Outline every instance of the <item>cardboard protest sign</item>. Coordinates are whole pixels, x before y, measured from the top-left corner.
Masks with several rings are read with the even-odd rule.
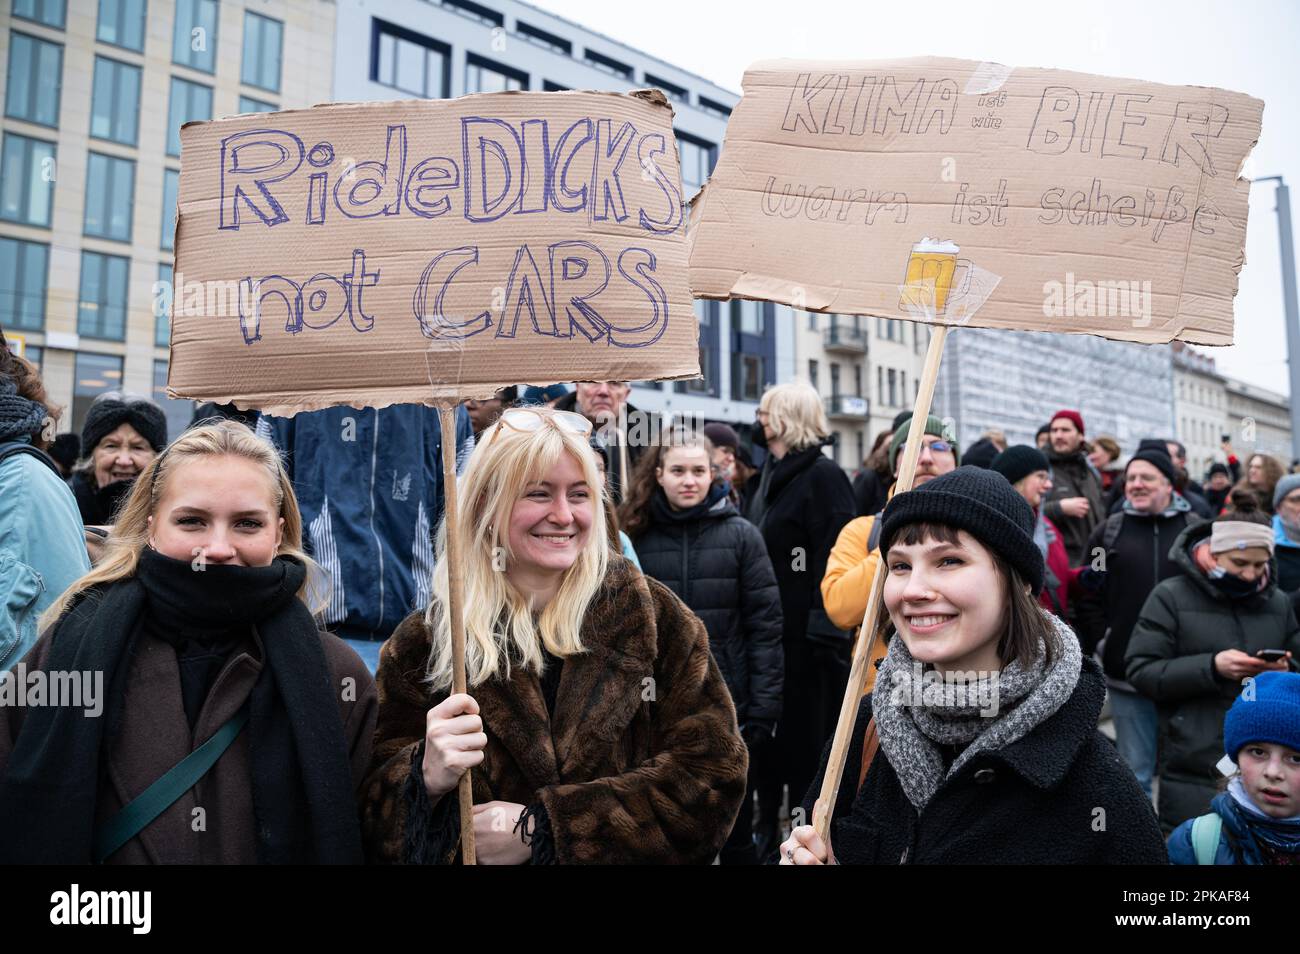
[[[1045,69],[1016,69],[955,59],[922,58],[879,62],[764,61],[748,69],[717,167],[691,210],[691,285],[697,297],[764,299],[812,310],[1011,329],[1088,333],[1146,343],[1179,339],[1210,345],[1231,344],[1237,276],[1244,259],[1248,185],[1238,172],[1259,135],[1263,103],[1242,94],[1203,87],[1180,87]]]
[[[604,379],[671,379],[698,376],[698,330],[687,283],[684,213],[671,110],[660,92],[629,93],[498,93],[451,100],[337,105],[187,124],[182,131],[169,394],[288,413],[336,404],[367,406],[487,396],[505,384]]]

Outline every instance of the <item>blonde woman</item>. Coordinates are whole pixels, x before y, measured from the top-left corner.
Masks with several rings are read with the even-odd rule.
[[[61,594],[42,620],[46,629],[23,661],[26,670],[80,674],[85,691],[76,706],[52,697],[40,706],[0,707],[0,860],[37,863],[349,863],[363,860],[355,792],[367,764],[378,703],[372,679],[356,654],[336,637],[320,632],[308,607],[310,560],[300,551],[302,527],[292,487],[273,449],[241,424],[227,422],[186,432],[144,468],[120,512],[102,562]]]
[[[464,608],[468,694],[452,694],[445,526],[439,530],[433,603],[405,620],[381,650],[378,679],[381,706],[372,770],[363,795],[362,820],[369,857],[381,862],[450,863],[459,855],[459,807],[455,792],[461,774],[472,767],[476,853],[480,864],[711,862],[728,835],[744,795],[747,760],[729,693],[710,654],[704,626],[666,587],[642,576],[608,546],[598,473],[587,441],[591,424],[575,413],[532,408],[508,410],[477,442],[457,494],[459,525],[464,536]]]
[[[785,663],[784,710],[770,756],[756,754],[759,801],[759,859],[775,852],[778,841],[776,828],[783,787],[788,787],[791,808],[798,806],[817,769],[817,754],[834,728],[848,674],[851,652],[850,633],[838,630],[825,613],[820,588],[829,555],[843,526],[856,516],[855,498],[847,474],[822,452],[832,435],[818,393],[808,383],[794,382],[768,388],[760,401],[754,440],[770,453],[746,516],[760,528],[776,575],[783,615],[782,639]]]

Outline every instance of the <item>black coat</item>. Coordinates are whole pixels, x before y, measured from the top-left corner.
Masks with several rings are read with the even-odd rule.
[[[763,780],[765,787],[785,783],[793,793],[803,792],[816,769],[817,752],[833,731],[848,677],[850,649],[847,638],[840,650],[817,647],[807,637],[811,613],[825,618],[820,586],[830,552],[842,528],[856,513],[851,485],[845,472],[816,446],[787,453],[783,459],[766,464],[772,469],[762,501],[765,507],[757,522],[775,571],[782,607],[785,668],[782,723],[775,742],[775,761]]]
[[[112,525],[118,508],[129,494],[134,482],[134,478],[111,483],[102,488],[98,487],[93,471],[87,472],[81,471],[73,474],[69,482],[78,506],[83,524],[90,526]]]
[[[1180,573],[1156,587],[1144,605],[1126,650],[1128,679],[1140,693],[1156,701],[1160,723],[1158,742],[1159,808],[1161,824],[1169,831],[1187,819],[1208,812],[1220,775],[1215,766],[1224,754],[1223,718],[1242,689],[1241,683],[1220,676],[1213,661],[1218,652],[1235,648],[1252,655],[1263,649],[1290,650],[1300,660],[1300,630],[1288,598],[1275,587],[1276,565],[1271,566],[1270,582],[1263,592],[1232,601],[1197,568],[1190,550],[1213,531],[1209,523],[1188,528],[1177,540],[1170,555]]]
[[[1093,564],[1093,555],[1100,548],[1105,550],[1105,569],[1099,590],[1085,590],[1074,606],[1076,629],[1086,653],[1101,648],[1104,672],[1112,678],[1123,681],[1126,677],[1125,655],[1133,627],[1150,593],[1161,581],[1177,575],[1179,571],[1170,558],[1170,550],[1185,528],[1201,522],[1186,502],[1178,503],[1175,497],[1177,512],[1153,516],[1140,513],[1120,513],[1111,515],[1096,527],[1087,542],[1088,565]],[[1103,548],[1108,523],[1119,522],[1120,529],[1112,547]]]
[[[711,650],[734,701],[739,722],[774,723],[780,718],[783,680],[782,619],[776,578],[759,530],[738,514],[735,508],[724,496],[702,513],[671,514],[652,503],[653,522],[633,541],[643,572],[670,588],[705,624]]]
[[[1070,560],[1071,568],[1085,564],[1085,544],[1092,530],[1105,517],[1101,477],[1081,450],[1069,455],[1060,455],[1049,449],[1046,453],[1052,468],[1053,487],[1043,504],[1042,510],[1058,529]],[[1069,517],[1061,509],[1060,501],[1075,497],[1085,497],[1089,502],[1089,510],[1085,516],[1078,518]]]
[[[838,862],[852,864],[1167,864],[1166,846],[1149,801],[1111,742],[1095,729],[1106,691],[1095,661],[1084,658],[1080,678],[1070,698],[1058,711],[1011,746],[978,755],[941,786],[919,816],[882,748],[878,750],[861,791],[855,792],[860,772],[862,741],[871,713],[871,696],[865,697],[860,707],[831,824],[831,848]],[[830,750],[827,744],[817,776],[804,801],[805,816],[811,818]]]
[[[876,470],[866,467],[854,477],[852,484],[857,516],[871,516],[881,511],[887,502],[889,489],[893,480],[884,477]]]
[[[629,470],[635,470],[636,465],[648,446],[657,442],[660,426],[657,414],[636,408],[629,401],[626,405],[627,444],[626,449]],[[612,421],[607,429],[600,424],[596,424],[596,433],[606,440],[608,449],[607,488],[616,506],[623,501],[624,490],[630,482],[630,474],[623,474],[622,455],[615,429],[622,422]],[[574,389],[554,404],[556,410],[580,413],[577,403],[577,393]]]

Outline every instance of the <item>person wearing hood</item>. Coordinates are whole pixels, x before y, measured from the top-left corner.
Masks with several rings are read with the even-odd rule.
[[[1220,462],[1216,462],[1210,465],[1206,475],[1205,498],[1215,516],[1222,512],[1231,488],[1232,479],[1228,466]]]
[[[817,753],[834,729],[847,682],[852,652],[851,634],[832,622],[825,611],[820,584],[825,573],[829,554],[843,526],[856,515],[852,487],[843,469],[822,452],[831,434],[820,396],[807,382],[791,382],[773,386],[762,394],[753,435],[755,442],[767,449],[768,456],[746,515],[761,532],[777,578],[783,619],[782,640],[785,667],[782,722],[770,763],[759,767],[759,850],[761,859],[777,847],[776,828],[783,785],[789,788],[790,805],[794,809],[816,770]]]
[[[553,401],[552,406],[555,410],[579,413],[593,425],[594,432],[602,438],[609,449],[609,469],[606,477],[608,490],[616,506],[621,503],[637,462],[653,441],[657,426],[654,414],[634,407],[628,400],[630,385],[623,381],[601,381],[597,382],[576,382],[573,391]]]
[[[62,409],[48,400],[40,375],[29,361],[9,351],[7,342],[0,333],[0,673],[12,668],[37,640],[37,620],[59,594],[90,568],[76,501],[46,451]]]
[[[1033,509],[1035,516],[1034,541],[1045,561],[1045,582],[1040,599],[1041,605],[1065,621],[1069,619],[1070,597],[1080,591],[1079,578],[1084,568],[1071,568],[1060,532],[1041,511],[1042,499],[1051,489],[1050,463],[1039,449],[1026,445],[1016,445],[1004,451],[993,460],[990,469],[1003,475],[1018,493]]]
[[[879,541],[881,521],[878,512],[873,515],[856,517],[843,527],[828,558],[820,589],[827,615],[835,626],[851,630],[862,624],[871,587],[880,563]],[[942,420],[932,415],[927,418],[922,446],[914,472],[913,487],[917,488],[957,467],[961,459],[957,445],[948,438]],[[900,420],[889,448],[889,466],[896,482],[912,416],[908,414]],[[885,653],[884,642],[876,641],[873,658],[869,662],[867,690],[874,684],[875,666]],[[893,496],[893,481],[888,496]]]
[[[1183,822],[1170,836],[1167,844],[1172,865],[1295,865],[1300,862],[1300,673],[1261,673],[1233,704],[1224,720],[1224,750],[1238,770],[1228,779],[1227,790],[1214,797],[1210,813]]]
[[[764,541],[756,527],[740,516],[729,499],[727,482],[714,478],[711,465],[712,446],[708,439],[685,431],[673,434],[669,445],[651,448],[638,465],[622,516],[642,560],[643,571],[669,588],[706,626],[710,648],[733,699],[741,734],[750,752],[750,764],[768,755],[781,714],[783,673],[782,614],[776,579]],[[744,804],[720,857],[723,864],[755,864],[752,801]]]
[[[1278,567],[1277,586],[1288,595],[1300,593],[1300,474],[1291,474],[1280,479],[1275,489],[1273,499],[1274,515],[1272,521],[1275,548],[1274,554]]]
[[[1300,653],[1300,628],[1286,596],[1277,589],[1272,530],[1265,515],[1252,507],[1252,494],[1238,491],[1232,500],[1237,512],[1185,529],[1169,552],[1180,573],[1155,587],[1141,610],[1126,651],[1128,682],[1157,705],[1159,716],[1158,774],[1160,780],[1158,811],[1165,832],[1207,810],[1216,793],[1217,765],[1224,752],[1223,719],[1245,680],[1270,670],[1289,670]],[[1261,650],[1285,653],[1277,662],[1260,656]]]
[[[161,408],[148,399],[119,392],[108,392],[97,397],[88,410],[82,427],[81,444],[83,459],[75,468],[70,482],[84,524],[90,526],[107,526],[113,524],[116,511],[129,492],[136,478],[167,444],[167,420]]]
[[[1043,584],[1043,558],[1033,540],[1034,512],[999,473],[964,466],[890,501],[884,512],[881,545],[887,569],[880,634],[893,633],[875,690],[863,698],[831,815],[828,844],[811,825],[797,826],[781,848],[781,864],[1164,864],[1167,851],[1151,805],[1097,725],[1105,693],[1098,664],[1085,658],[1069,626],[1041,608],[1037,598]],[[813,819],[831,746],[826,746],[820,770],[803,801],[807,817]]]
[[[1081,415],[1075,410],[1061,410],[1056,413],[1050,423],[1050,449],[1045,451],[1052,467],[1053,488],[1043,506],[1043,512],[1061,532],[1071,566],[1080,566],[1085,562],[1087,540],[1094,527],[1104,519],[1102,487],[1100,473],[1090,464],[1084,449],[1084,423]]]
[[[1125,654],[1133,627],[1146,600],[1158,583],[1179,574],[1169,552],[1186,527],[1202,522],[1172,487],[1175,475],[1171,459],[1163,449],[1149,448],[1136,452],[1126,466],[1123,484],[1126,496],[1122,509],[1097,525],[1087,543],[1088,564],[1080,578],[1083,589],[1074,605],[1076,629],[1087,653],[1097,652],[1107,679],[1117,747],[1148,794],[1155,769],[1158,719],[1154,703],[1126,682]]]

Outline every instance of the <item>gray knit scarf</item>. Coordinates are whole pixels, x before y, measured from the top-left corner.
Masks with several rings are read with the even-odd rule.
[[[0,443],[28,438],[40,431],[42,423],[48,412],[45,406],[17,394],[17,384],[7,376],[0,379]]]
[[[936,671],[915,661],[900,636],[893,637],[879,671],[872,706],[882,749],[899,778],[905,794],[919,813],[927,805],[945,778],[952,777],[978,753],[997,750],[1018,741],[1056,712],[1070,697],[1081,673],[1082,655],[1077,639],[1067,625],[1052,615],[1044,613],[1052,623],[1055,661],[1047,667],[1042,646],[1031,665],[1025,668],[1015,661],[998,672],[970,682],[941,679]],[[945,774],[940,746],[965,746]]]

